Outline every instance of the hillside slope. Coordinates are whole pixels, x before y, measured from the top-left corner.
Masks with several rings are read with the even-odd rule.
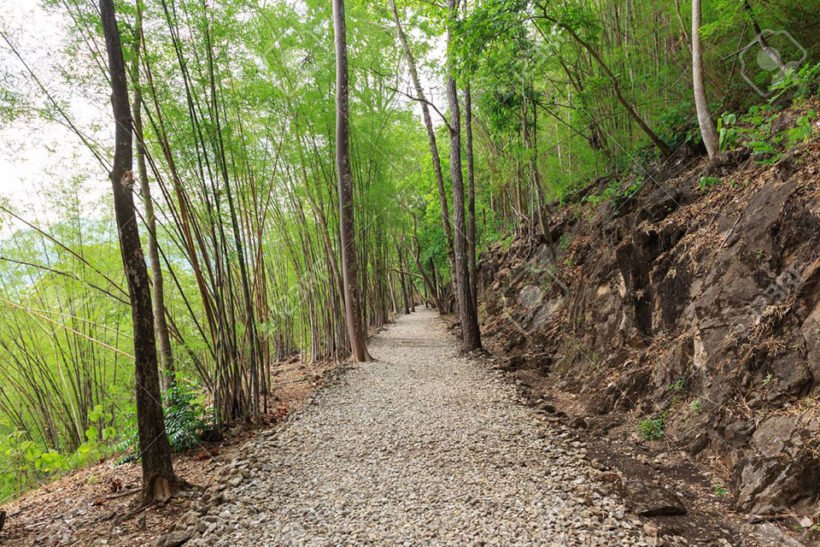
[[[533,402],[560,414],[566,413],[583,434],[632,446],[644,454],[661,454],[656,462],[695,460],[714,477],[714,496],[728,499],[735,510],[759,520],[794,518],[794,526],[816,536],[820,498],[820,171],[820,144],[814,103],[767,116],[760,125],[739,131],[772,144],[765,154],[740,138],[737,148],[717,163],[680,153],[660,167],[625,182],[598,181],[549,217],[550,241],[521,234],[506,248],[498,245],[483,256],[479,273],[482,286],[482,319],[488,345],[527,392]],[[664,465],[647,466],[646,470],[663,482]],[[805,136],[798,145],[788,139],[801,125]]]

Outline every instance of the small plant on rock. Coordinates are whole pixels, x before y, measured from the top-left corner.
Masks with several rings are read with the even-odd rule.
[[[665,420],[665,416],[661,416],[656,418],[648,418],[641,421],[639,425],[639,433],[642,438],[647,441],[663,439],[664,434]]]
[[[719,482],[714,482],[712,486],[713,490],[713,494],[717,497],[722,497],[726,496],[729,492],[727,488]]]

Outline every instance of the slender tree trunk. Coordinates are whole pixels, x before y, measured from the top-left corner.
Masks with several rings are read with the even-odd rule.
[[[467,230],[468,266],[470,282],[470,288],[473,300],[473,305],[477,313],[478,308],[477,293],[478,289],[476,276],[477,256],[476,226],[475,217],[475,167],[474,162],[472,96],[469,80],[465,88],[465,128],[467,163],[468,181],[468,209]],[[465,18],[467,15],[467,0],[463,0],[463,7]]]
[[[399,311],[399,307],[396,301],[396,283],[393,279],[393,273],[388,274],[390,283],[390,302],[393,306],[393,313],[398,315]]]
[[[410,300],[406,277],[404,271],[404,262],[402,259],[402,252],[400,246],[397,241],[396,247],[398,260],[398,269],[397,273],[399,277],[403,301],[404,314],[409,316],[410,310]]]
[[[335,37],[336,65],[336,161],[339,191],[341,253],[344,286],[346,321],[353,359],[359,362],[371,360],[367,348],[367,335],[362,319],[358,282],[358,266],[356,249],[353,193],[353,179],[349,154],[349,132],[348,73],[344,0],[333,0],[333,13]]]
[[[140,243],[133,196],[132,123],[124,60],[113,0],[100,0],[99,5],[109,64],[112,94],[112,108],[116,125],[114,161],[110,175],[123,264],[128,285],[132,311],[136,382],[136,400],[139,442],[143,477],[142,498],[143,503],[167,500],[179,482],[173,471],[169,441],[166,435],[160,389],[151,294],[147,270]]]
[[[403,271],[407,272],[406,274],[408,288],[409,306],[411,312],[415,313],[416,309],[415,308],[417,300],[417,289],[413,277],[410,273],[410,267],[409,262],[406,258],[406,253],[403,251],[401,256],[403,265],[402,266]],[[403,235],[402,238],[402,247],[406,249],[406,245]]]
[[[680,0],[675,0],[675,9],[679,24],[680,24],[682,33],[687,46],[691,54],[691,43],[689,35],[687,31],[686,27],[681,10]]]
[[[451,271],[455,272],[455,266],[453,238],[450,216],[437,141],[428,103],[418,73],[414,57],[399,17],[395,0],[389,0],[400,41],[408,64],[408,68],[422,112],[424,122],[427,133],[432,163],[434,170],[440,201],[441,216],[442,224],[447,242],[447,248]]]
[[[445,313],[445,309],[446,307],[442,301],[441,296],[439,289],[438,275],[435,267],[435,263],[431,255],[429,259],[431,270],[431,277],[433,293],[436,299],[440,313]]]
[[[417,217],[412,213],[413,225],[413,245],[411,248],[411,254],[413,255],[414,261],[421,275],[429,296],[428,300],[432,300],[437,310],[441,313],[443,313],[442,305],[440,301],[434,277],[432,280],[422,265],[420,257],[421,251],[417,231]],[[430,260],[432,262],[432,256]]]
[[[464,187],[462,169],[461,146],[460,109],[458,100],[456,83],[454,77],[452,59],[448,58],[447,91],[450,113],[450,138],[451,142],[450,159],[450,168],[453,191],[453,219],[456,293],[459,309],[464,351],[470,351],[481,348],[480,334],[476,311],[470,286],[465,216]],[[457,16],[457,0],[448,0],[448,23],[447,36],[448,52],[452,39],[452,28]]]
[[[472,123],[472,108],[471,87],[468,82],[465,89],[465,127],[468,183],[468,204],[467,237],[469,284],[474,308],[478,310],[477,293],[476,266],[476,243],[475,200],[475,178],[474,155]]]
[[[709,111],[703,76],[703,69],[702,46],[700,34],[701,18],[701,0],[692,0],[692,30],[691,34],[692,46],[691,50],[692,54],[693,85],[697,116],[702,138],[710,159],[714,158],[719,150],[719,139]]]
[[[144,134],[142,118],[142,92],[140,84],[140,67],[142,36],[142,0],[137,0],[137,6],[134,54],[132,77],[134,88],[132,109],[133,113],[133,127],[136,138],[136,155],[138,176],[145,209],[145,222],[148,232],[148,254],[152,279],[152,299],[155,328],[161,367],[163,371],[163,389],[166,393],[174,384],[175,369],[168,326],[165,313],[163,276],[157,241],[156,220],[146,166]]]

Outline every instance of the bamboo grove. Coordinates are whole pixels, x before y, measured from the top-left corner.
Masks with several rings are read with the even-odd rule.
[[[617,181],[649,160],[663,161],[681,149],[701,147],[692,88],[692,5],[684,0],[449,0],[445,4],[418,0],[344,1],[349,81],[349,158],[355,228],[355,284],[364,325],[373,330],[422,304],[460,315],[465,349],[480,348],[477,266],[481,249],[517,234],[546,235],[545,215],[588,181],[605,176]],[[117,0],[115,6],[129,95],[138,223],[151,285],[154,324],[164,397],[178,389],[197,394],[219,424],[260,417],[275,409],[275,366],[284,359],[343,360],[350,357],[336,152],[336,58],[331,2],[320,0],[257,2],[250,0]],[[100,187],[112,166],[114,136],[72,115],[64,95],[86,94],[110,117],[111,80],[100,9],[90,0],[44,0],[44,7],[66,26],[61,55],[73,62],[49,82],[18,41],[17,30],[0,25],[0,121],[33,120],[66,127],[96,165],[91,169],[64,167],[45,198],[59,214],[56,220],[38,221],[9,201],[0,201],[4,231],[0,249],[0,455],[0,494],[9,495],[51,473],[89,460],[57,457],[64,454],[101,454],[120,449],[135,426],[132,325],[129,298],[110,195],[88,202],[88,188]],[[816,67],[818,1],[785,0],[774,5],[742,0],[704,2],[700,32],[705,92],[714,117],[763,101],[746,83],[738,54],[766,28],[786,29],[806,53],[801,66]],[[761,87],[770,74],[751,75]]]

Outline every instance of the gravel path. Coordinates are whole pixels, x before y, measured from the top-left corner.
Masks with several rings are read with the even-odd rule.
[[[248,445],[244,458],[227,467],[220,482],[205,494],[207,513],[187,516],[194,538],[187,545],[334,545],[345,544],[412,545],[423,544],[576,545],[646,545],[639,522],[624,514],[624,508],[586,460],[582,443],[569,440],[566,431],[541,419],[535,411],[517,402],[514,387],[485,365],[459,357],[455,343],[433,311],[421,311],[403,318],[371,341],[371,352],[379,361],[360,365],[344,373],[339,381],[322,391],[278,433],[260,436]]]

